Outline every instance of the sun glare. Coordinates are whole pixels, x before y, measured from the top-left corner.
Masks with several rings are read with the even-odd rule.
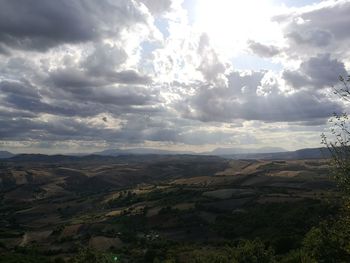
[[[246,0],[242,1],[232,0],[197,0],[195,15],[195,26],[200,32],[205,32],[210,36],[212,43],[227,55],[234,55],[240,52],[246,45],[247,39],[253,39],[265,42],[268,42],[272,39],[276,39],[276,26],[271,20],[275,7],[273,5],[271,0]]]

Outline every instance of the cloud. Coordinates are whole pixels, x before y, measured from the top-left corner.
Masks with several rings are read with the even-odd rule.
[[[144,3],[147,7],[151,13],[157,15],[169,10],[170,9],[172,4],[172,0],[140,0],[140,2]]]
[[[199,39],[198,47],[197,51],[200,57],[200,63],[198,69],[203,75],[204,78],[210,83],[222,84],[222,82],[225,82],[224,76],[227,66],[220,60],[219,56],[213,48],[211,47],[209,38],[207,34],[202,34]]]
[[[110,112],[116,115],[139,112],[152,112],[160,110],[160,101],[157,89],[148,89],[136,86],[131,87],[127,86],[110,86],[100,87],[77,85],[70,87],[66,86],[49,90],[45,89],[42,95],[40,90],[28,82],[14,82],[4,81],[0,83],[0,89],[2,96],[2,105],[14,110],[28,111],[39,114],[49,114],[65,116],[79,116],[83,117],[94,116],[103,112]]]
[[[350,3],[347,1],[336,1],[331,3],[329,6],[322,7],[313,11],[302,13],[301,18],[306,22],[299,25],[299,29],[307,31],[316,32],[310,29],[320,28],[327,32],[331,32],[335,39],[339,40],[342,39],[350,39],[350,33],[347,26],[350,22],[349,12],[350,10]],[[320,35],[322,36],[322,32]]]
[[[67,69],[55,71],[50,74],[48,81],[53,83],[55,86],[60,87],[64,89],[71,89],[74,93],[74,89],[80,91],[76,88],[105,86],[111,84],[135,84],[146,85],[151,83],[151,78],[147,76],[142,75],[134,70],[128,70],[117,72],[108,72],[104,73],[105,75],[95,77],[90,75],[86,72],[73,68],[71,69]]]
[[[9,56],[11,53],[8,48],[4,47],[6,46],[2,44],[0,44],[0,55],[4,55]]]
[[[104,141],[118,143],[123,143],[127,142],[131,144],[136,143],[143,143],[147,140],[154,141],[169,141],[173,142],[178,141],[177,137],[180,131],[179,129],[169,129],[158,118],[145,118],[135,114],[131,114],[128,119],[117,122],[114,126],[109,126],[102,120],[99,122],[95,121],[97,117],[81,119],[75,119],[62,116],[46,115],[42,117],[32,118],[0,118],[0,135],[3,140],[9,140],[13,139],[21,141],[37,140],[50,142],[61,141],[67,141],[71,140],[91,142]],[[109,122],[115,121],[110,118]]]
[[[232,60],[211,37],[191,24],[180,0],[107,0],[103,1],[83,0],[70,1],[66,0],[49,1],[41,0],[5,0],[0,2],[0,142],[5,141],[27,143],[50,147],[60,143],[69,145],[73,141],[78,144],[111,146],[150,145],[212,145],[262,143],[275,143],[274,136],[284,140],[288,130],[277,127],[289,125],[297,132],[315,132],[334,111],[341,112],[344,106],[326,93],[326,88],[337,84],[338,75],[345,75],[348,66],[350,35],[348,31],[350,7],[348,1],[325,1],[319,4],[287,10],[286,15],[275,18],[278,23],[284,39],[269,39],[269,33],[265,38],[253,37],[241,51],[244,58],[247,51],[261,57],[266,61],[278,62],[284,69],[253,71],[236,70]]]
[[[325,1],[313,7],[300,8],[298,11],[293,11],[282,16],[275,17],[274,20],[280,23],[283,28],[284,35],[288,41],[289,47],[286,51],[287,55],[302,58],[309,55],[314,56],[320,53],[329,53],[338,54],[344,56],[347,52],[346,50],[350,42],[350,32],[348,26],[350,22],[349,11],[350,13],[350,1]]]
[[[109,76],[113,82],[117,83],[128,84],[141,84],[146,85],[151,83],[151,79],[150,77],[139,74],[137,71],[133,70],[126,70],[124,71],[116,72],[112,74],[109,75]]]
[[[81,66],[86,69],[89,74],[97,76],[102,75],[113,72],[121,66],[128,59],[128,55],[126,51],[121,47],[116,45],[112,45],[108,43],[102,44],[104,43],[98,43],[94,45],[94,50],[81,62]]]
[[[306,61],[301,63],[300,68],[294,71],[286,70],[284,71],[283,76],[284,79],[295,88],[299,88],[309,86],[319,89],[332,86],[339,83],[339,75],[345,76],[347,75],[344,63],[341,62],[336,59],[332,59],[330,54],[320,54],[315,57],[311,57]]]
[[[265,57],[271,57],[275,56],[280,53],[280,49],[275,46],[269,45],[265,45],[258,42],[256,42],[252,40],[248,41],[248,46],[254,54],[257,54],[258,56]]]
[[[233,72],[227,77],[230,79],[228,88],[217,87],[213,88],[202,86],[198,88],[197,93],[187,99],[183,104],[187,106],[179,108],[184,117],[191,118],[207,122],[231,122],[236,119],[251,120],[256,120],[268,122],[287,122],[308,121],[314,119],[326,119],[331,116],[333,112],[338,112],[342,110],[342,106],[336,102],[331,100],[322,94],[307,90],[300,90],[290,94],[283,93],[278,86],[280,81],[276,80],[271,80],[272,76],[266,76],[268,72],[252,72],[249,74],[241,75],[237,72]]]
[[[53,1],[37,0],[1,0],[0,17],[0,43],[12,48],[38,50],[43,51],[58,45],[68,43],[78,43],[90,41],[94,41],[101,38],[114,36],[120,34],[122,29],[138,23],[147,24],[147,14],[133,1],[108,1],[78,0],[74,1],[66,0]]]
[[[64,88],[62,89],[77,88],[84,87],[103,86],[108,84],[108,82],[103,79],[94,78],[90,77],[84,72],[83,71],[73,68],[71,69],[67,69],[55,71],[50,74],[48,81],[50,82],[57,87]]]
[[[331,33],[327,31],[315,29],[316,30],[309,30],[303,34],[299,32],[295,31],[291,31],[293,32],[287,34],[287,37],[292,40],[294,44],[303,45],[309,45],[322,48],[323,47],[328,46],[331,42],[333,37]]]
[[[0,90],[2,94],[2,105],[5,106],[14,111],[22,111],[34,113],[48,113],[53,114],[70,116],[81,115],[91,114],[91,110],[83,109],[79,108],[79,105],[75,105],[71,103],[63,102],[65,103],[58,103],[54,101],[51,103],[45,102],[44,98],[40,94],[38,90],[27,81],[21,82],[12,82],[4,81],[0,83]]]

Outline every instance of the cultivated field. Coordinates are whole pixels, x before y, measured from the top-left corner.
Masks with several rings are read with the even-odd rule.
[[[1,204],[0,213],[0,251],[7,254],[19,247],[36,247],[40,253],[54,257],[68,258],[82,246],[102,251],[110,251],[122,256],[127,263],[143,257],[145,249],[160,243],[170,247],[185,243],[195,245],[205,244],[214,245],[243,238],[259,238],[269,241],[279,254],[296,247],[301,241],[301,237],[322,217],[326,218],[337,209],[329,203],[339,198],[334,184],[330,179],[328,160],[275,160],[271,161],[255,160],[228,160],[217,157],[193,156],[180,156],[113,158],[115,159],[88,161],[67,161],[58,163],[46,162],[2,162],[0,173]],[[287,242],[281,243],[287,230],[289,238]]]

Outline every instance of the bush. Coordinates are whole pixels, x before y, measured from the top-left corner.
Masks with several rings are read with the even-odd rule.
[[[45,256],[40,255],[36,247],[19,247],[15,249],[15,252],[3,254],[0,257],[0,263],[39,263],[37,262],[44,263],[50,263],[50,261],[48,257],[43,257]]]
[[[314,259],[313,259],[302,250],[300,249],[291,251],[286,255],[281,258],[280,258],[278,262],[283,263],[316,263],[318,262]]]
[[[254,240],[243,240],[239,242],[235,245],[226,246],[222,247],[200,247],[202,248],[187,246],[179,248],[169,251],[166,258],[163,262],[174,262],[199,263],[272,263],[276,262],[274,250],[270,247],[265,245],[260,239],[256,239]]]
[[[77,255],[72,258],[69,262],[72,263],[114,263],[113,256],[109,254],[102,253],[92,250],[88,248],[83,248],[85,249],[80,249]]]
[[[334,262],[350,262],[350,225],[349,220],[345,218],[342,218],[338,220],[333,222],[323,222],[317,227],[312,228],[307,234],[303,242],[303,249],[307,255],[314,259],[319,263]]]
[[[261,240],[258,239],[251,241],[250,240],[240,241],[237,247],[233,249],[233,253],[235,261],[235,262],[240,263],[271,263],[275,262],[275,254],[274,250],[270,247],[266,247],[264,243]]]

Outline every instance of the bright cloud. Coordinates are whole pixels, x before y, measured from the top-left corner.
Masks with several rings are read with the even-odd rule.
[[[247,48],[246,42],[250,39],[254,39],[263,42],[281,43],[282,39],[281,29],[276,23],[271,20],[271,17],[278,12],[278,7],[270,0],[252,1],[254,0],[239,1],[219,0],[217,1],[197,1],[195,16],[195,21],[194,25],[196,29],[207,33],[210,37],[216,48],[220,49],[226,56],[233,56],[238,54]]]

